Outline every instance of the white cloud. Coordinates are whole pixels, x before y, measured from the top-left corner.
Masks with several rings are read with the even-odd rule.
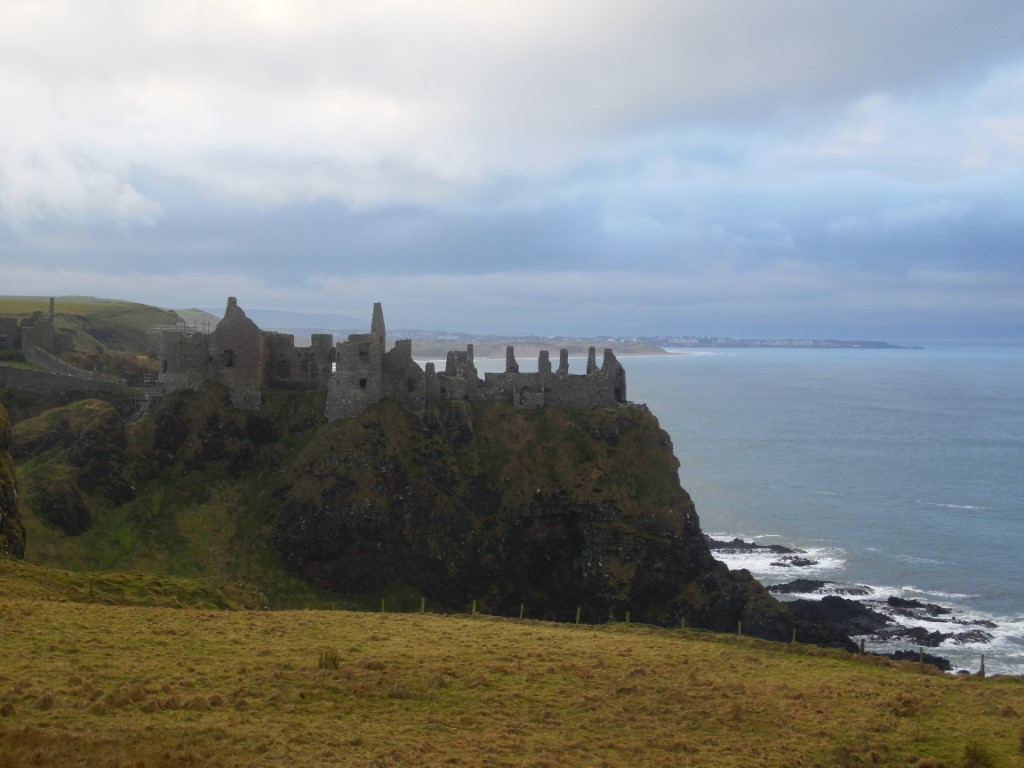
[[[836,5],[812,3],[624,2],[446,2],[323,3],[316,0],[202,2],[105,0],[87,4],[63,0],[6,3],[0,11],[0,100],[7,105],[0,141],[11,148],[0,164],[9,192],[4,217],[106,213],[110,218],[147,218],[155,211],[134,197],[129,174],[138,165],[192,181],[226,198],[275,203],[329,196],[360,204],[470,201],[492,177],[556,179],[606,152],[605,144],[665,130],[671,135],[703,125],[732,124],[735,131],[791,114],[805,118],[856,101],[866,94],[887,94],[883,102],[1006,53],[1024,17],[1018,4],[992,4],[982,12],[955,2]],[[862,120],[842,127],[825,151],[848,155],[879,144],[890,161],[893,148],[891,127]],[[51,159],[35,168],[38,181],[29,184],[18,170],[32,154]],[[17,133],[34,137],[31,143],[9,141]],[[90,180],[97,169],[114,183]],[[83,207],[81,189],[95,201]],[[985,148],[972,150],[975,164]]]
[[[545,2],[541,0],[337,3],[320,0],[95,0],[13,0],[0,4],[0,253],[5,290],[115,294],[156,303],[220,304],[235,293],[244,304],[353,313],[376,296],[409,313],[405,324],[461,327],[464,316],[573,324],[590,307],[601,307],[609,324],[655,314],[664,322],[700,311],[728,314],[827,311],[827,306],[918,306],[954,298],[906,277],[924,263],[990,276],[1011,263],[1024,219],[1018,184],[1024,171],[1024,53],[1024,8],[1018,0],[993,0],[981,8],[953,0],[829,4],[804,0],[629,0]],[[297,274],[344,274],[344,279],[305,280],[282,272],[289,267]],[[47,269],[27,272],[7,267],[35,260]],[[149,274],[178,263],[180,275]]]

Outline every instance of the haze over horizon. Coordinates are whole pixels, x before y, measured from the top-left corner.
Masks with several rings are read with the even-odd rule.
[[[389,327],[477,333],[590,336],[692,335],[1024,342],[1024,6],[1019,0],[910,0],[849,3],[640,0],[469,3],[386,0],[370,5],[298,0],[224,0],[220,2],[15,0],[0,5],[0,294],[104,296],[170,307],[221,307],[231,295],[245,308],[368,317],[373,301],[382,301]]]

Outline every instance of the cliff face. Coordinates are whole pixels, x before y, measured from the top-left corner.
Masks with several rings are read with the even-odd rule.
[[[15,480],[13,462],[10,454],[11,442],[11,430],[7,412],[3,405],[0,405],[0,555],[20,558],[24,556],[25,544],[25,529],[19,513],[17,490]]]
[[[435,600],[460,607],[475,599],[483,610],[514,616],[524,603],[530,615],[570,620],[579,606],[585,619],[603,621],[630,611],[633,620],[678,627],[680,621],[715,629],[735,629],[737,620],[759,635],[781,636],[781,606],[745,573],[732,573],[712,558],[702,534],[692,500],[678,484],[677,465],[668,436],[645,408],[621,407],[583,411],[563,407],[524,412],[496,402],[450,402],[429,410],[422,419],[389,402],[381,402],[359,417],[326,425],[285,470],[286,481],[273,493],[277,503],[276,544],[289,566],[326,589],[372,593],[398,581]]]
[[[135,494],[130,471],[130,456],[122,419],[114,407],[100,400],[82,400],[66,406],[55,408],[19,423],[17,430],[18,441],[12,450],[18,462],[34,462],[34,471],[28,471],[23,478],[25,492],[37,515],[69,536],[78,536],[89,530],[96,507],[114,507],[131,500]]]
[[[731,572],[711,556],[690,497],[680,486],[670,439],[644,407],[518,409],[498,401],[444,401],[414,415],[394,401],[380,401],[356,418],[325,422],[322,393],[272,392],[259,415],[232,408],[226,388],[209,385],[165,397],[141,423],[126,431],[112,407],[87,400],[18,423],[16,456],[24,487],[23,512],[40,539],[33,550],[41,562],[91,568],[151,570],[210,578],[216,583],[244,582],[266,593],[277,608],[301,603],[302,585],[312,584],[341,597],[406,590],[461,611],[475,599],[481,611],[517,616],[522,603],[528,616],[572,620],[579,607],[585,622],[624,618],[669,626],[687,625],[734,632],[740,620],[746,633],[788,640],[786,610],[745,572]]]

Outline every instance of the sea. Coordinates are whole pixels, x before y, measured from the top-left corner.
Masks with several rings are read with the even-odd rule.
[[[949,659],[956,670],[978,672],[984,659],[986,674],[1024,674],[1024,347],[929,345],[913,349],[808,349],[804,348],[670,349],[667,355],[620,358],[626,368],[629,400],[647,404],[672,439],[681,483],[695,501],[703,530],[716,539],[735,539],[798,548],[812,565],[794,566],[773,553],[718,555],[731,569],[747,569],[767,586],[803,578],[833,582],[815,593],[787,596],[816,598],[831,593],[862,601],[907,625],[952,635],[928,652]],[[866,649],[881,652],[921,648],[914,640],[864,637]],[[889,604],[892,597],[942,609],[898,611]]]

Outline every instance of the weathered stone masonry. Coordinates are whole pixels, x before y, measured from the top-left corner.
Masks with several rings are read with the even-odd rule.
[[[567,350],[561,350],[558,368],[553,371],[547,350],[539,354],[537,373],[521,373],[512,346],[506,352],[506,371],[478,377],[471,344],[465,351],[449,351],[443,372],[429,362],[424,369],[412,359],[412,341],[399,339],[389,351],[381,304],[374,304],[370,333],[352,335],[335,345],[330,334],[313,335],[310,347],[297,348],[291,335],[262,331],[247,317],[234,298],[229,298],[225,315],[211,335],[184,328],[162,332],[160,348],[161,367],[160,386],[165,393],[184,388],[195,389],[209,379],[228,386],[235,406],[256,411],[262,402],[262,388],[324,389],[327,393],[326,417],[330,420],[354,417],[379,400],[394,399],[410,412],[421,413],[427,404],[448,400],[502,400],[524,409],[560,404],[587,409],[627,403],[625,371],[610,349],[605,349],[602,364],[598,366],[594,347],[589,352],[586,374],[569,374]]]

